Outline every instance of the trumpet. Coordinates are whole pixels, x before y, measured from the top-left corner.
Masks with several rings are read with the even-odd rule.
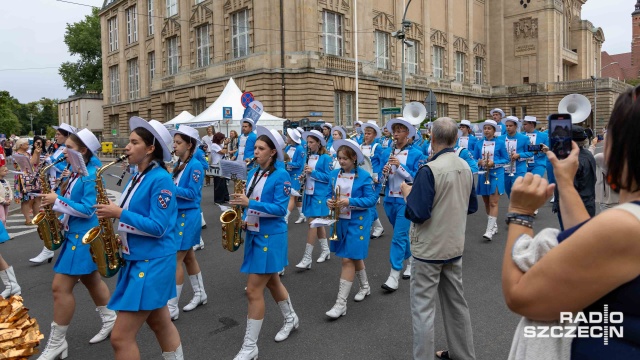
[[[490,178],[489,180],[490,174],[490,169],[492,169],[488,166],[489,158],[489,154],[487,153],[483,153],[482,158],[484,162],[485,178],[484,185],[490,185]]]
[[[338,240],[337,233],[337,225],[339,220],[340,212],[340,208],[337,204],[337,203],[340,199],[341,194],[340,192],[340,188],[337,184],[335,187],[334,197],[333,195],[332,199],[334,202],[334,206],[331,210],[331,211],[329,218],[336,221],[333,224],[333,233],[329,239],[329,240],[333,241]]]
[[[515,152],[515,150],[512,150],[510,158],[510,171],[508,176],[511,177],[515,176],[515,161],[513,158],[513,156]]]

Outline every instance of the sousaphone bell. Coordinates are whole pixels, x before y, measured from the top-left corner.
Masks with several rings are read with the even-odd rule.
[[[570,114],[573,124],[581,123],[589,117],[591,113],[591,106],[590,102],[586,96],[579,94],[571,94],[564,97],[561,101],[558,106],[558,113],[563,114]]]

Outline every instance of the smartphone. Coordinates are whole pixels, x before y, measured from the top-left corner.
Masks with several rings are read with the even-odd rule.
[[[533,145],[529,144],[528,147],[527,151],[530,152],[538,152],[542,151],[542,145]]]
[[[568,157],[571,151],[572,145],[572,123],[570,114],[552,114],[548,116],[550,149],[555,154],[558,159],[564,159]]]

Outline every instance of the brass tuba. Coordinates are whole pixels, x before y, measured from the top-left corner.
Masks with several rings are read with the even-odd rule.
[[[104,277],[109,278],[117,274],[119,270],[125,263],[120,253],[120,248],[121,244],[119,236],[114,230],[111,218],[99,219],[99,225],[92,228],[82,237],[82,244],[89,244],[92,257],[98,268],[99,273]],[[99,168],[96,173],[97,204],[109,204],[109,200],[103,183],[102,174],[106,169],[127,159],[128,155],[122,155],[114,161]]]
[[[222,230],[222,245],[224,249],[233,252],[237,250],[244,241],[242,237],[242,208],[239,204],[230,209],[226,210],[221,214],[220,219]],[[244,193],[246,181],[237,179],[234,174],[230,179],[235,181],[234,188],[234,193],[239,194]]]
[[[32,224],[37,225],[37,231],[40,237],[43,241],[46,248],[53,251],[57,249],[61,246],[64,239],[60,223],[55,212],[54,213],[52,204],[43,206],[44,211],[37,214],[32,220]],[[38,174],[41,184],[42,194],[46,194],[51,193],[51,185],[47,177],[46,172],[55,165],[65,160],[65,157],[62,157],[51,164],[41,168]]]

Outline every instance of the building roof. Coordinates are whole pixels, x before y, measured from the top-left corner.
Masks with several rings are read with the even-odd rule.
[[[59,101],[60,104],[63,103],[69,102],[82,99],[93,99],[102,101],[103,99],[103,94],[91,93],[84,93],[86,94],[81,94],[73,95],[65,99]]]
[[[632,52],[611,55],[604,51],[602,51],[601,64],[603,64],[603,69],[601,73],[601,77],[609,77],[621,80],[638,79],[638,68],[632,65]],[[611,64],[616,62],[618,64]]]

